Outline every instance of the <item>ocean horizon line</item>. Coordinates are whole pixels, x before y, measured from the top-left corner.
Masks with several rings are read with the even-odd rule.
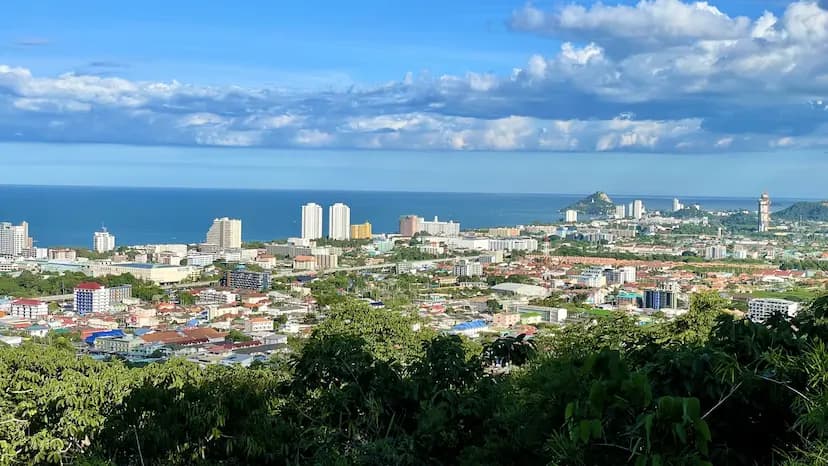
[[[167,190],[200,191],[274,192],[352,193],[380,193],[446,195],[529,196],[546,196],[585,197],[601,191],[611,197],[636,197],[658,199],[686,198],[704,200],[745,200],[757,198],[760,193],[755,196],[747,195],[700,195],[683,193],[669,194],[635,193],[613,193],[602,190],[577,193],[567,192],[501,191],[446,191],[412,190],[368,189],[334,188],[328,189],[306,188],[249,187],[197,186],[124,186],[102,185],[66,184],[14,184],[0,183],[0,188],[56,188],[122,190],[147,190],[158,191]],[[795,196],[777,196],[771,195],[771,198],[789,201],[822,201],[828,198],[805,197]]]

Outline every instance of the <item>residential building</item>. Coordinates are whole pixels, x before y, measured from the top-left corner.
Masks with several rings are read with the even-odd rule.
[[[616,205],[615,208],[615,218],[618,219],[622,219],[626,217],[626,206],[622,204],[623,205]]]
[[[656,289],[644,290],[644,308],[658,310],[667,308],[674,309],[678,308],[678,293],[674,291]]]
[[[639,200],[634,200],[632,204],[632,217],[635,219],[642,219],[644,212],[644,206],[643,201]]]
[[[512,237],[519,237],[521,232],[520,228],[497,227],[499,228],[490,228],[488,231],[489,235],[493,237],[503,237],[507,238]]]
[[[470,261],[460,260],[454,267],[454,275],[458,276],[472,277],[481,276],[483,273],[482,263]]]
[[[591,267],[583,271],[582,271],[577,280],[577,283],[582,286],[593,288],[599,288],[604,286],[608,283],[602,267]]]
[[[301,215],[301,239],[310,240],[322,238],[323,214],[322,207],[315,203],[309,203],[302,206]]]
[[[538,249],[538,243],[536,239],[532,238],[505,238],[503,239],[490,239],[488,242],[488,246],[484,249],[491,251],[508,251],[513,250],[534,251]]]
[[[338,256],[334,254],[321,254],[314,256],[316,264],[316,270],[334,269],[338,267]]]
[[[263,332],[273,331],[274,327],[273,319],[268,318],[264,317],[251,317],[245,321],[244,326],[245,324],[244,330],[246,333]]]
[[[577,223],[578,213],[577,211],[572,209],[569,209],[565,211],[565,222],[568,223]]]
[[[346,240],[350,239],[350,208],[346,205],[342,203],[335,203],[329,207],[329,224],[328,238],[336,240]]]
[[[770,208],[771,206],[771,201],[767,192],[761,193],[758,203],[758,232],[766,232],[769,230],[771,218]]]
[[[139,347],[145,344],[143,340],[130,334],[129,335],[110,337],[100,337],[95,339],[93,346],[98,351],[109,353],[127,354],[133,352]]]
[[[637,281],[636,272],[636,268],[633,266],[624,266],[619,269],[622,275],[621,283],[634,283]]]
[[[418,231],[424,232],[430,235],[439,236],[458,236],[460,233],[460,224],[452,221],[440,221],[436,215],[432,221],[426,221],[420,217],[418,220]]]
[[[74,311],[80,314],[85,314],[106,312],[110,309],[109,292],[103,285],[93,282],[85,282],[77,285],[74,289]]]
[[[218,291],[214,289],[205,289],[196,293],[196,305],[223,305],[235,303],[238,298],[238,294],[227,291]]]
[[[63,249],[48,249],[48,258],[51,260],[61,260],[72,261],[76,260],[76,251],[72,249],[61,248]]]
[[[293,264],[293,269],[296,271],[312,271],[316,269],[316,260],[313,256],[307,255],[302,255],[294,257]]]
[[[684,208],[684,204],[683,204],[676,198],[674,198],[672,204],[672,211],[675,212],[682,210]]]
[[[227,217],[213,219],[213,223],[207,234],[205,243],[215,245],[220,249],[226,249],[241,248],[242,240],[242,222],[238,219],[231,219]]]
[[[351,239],[370,239],[372,236],[372,225],[368,222],[364,222],[366,223],[351,225],[350,228],[350,235]]]
[[[727,250],[726,246],[722,245],[712,245],[705,248],[705,259],[711,260],[715,260],[724,259],[727,255]]]
[[[271,255],[279,257],[288,257],[293,258],[297,256],[305,256],[313,254],[311,246],[291,244],[268,244],[266,247],[266,252]]]
[[[415,215],[407,215],[400,218],[399,225],[399,232],[401,236],[406,237],[411,237],[420,232],[420,218]]]
[[[199,268],[195,267],[132,262],[128,263],[109,264],[103,263],[92,263],[87,267],[93,277],[100,277],[108,275],[120,275],[125,273],[129,273],[139,279],[151,281],[159,285],[179,283],[184,280],[197,277],[199,273]]]
[[[125,284],[123,285],[116,286],[108,288],[109,296],[109,304],[111,305],[122,304],[125,300],[129,300],[132,296],[132,285]]]
[[[215,255],[211,253],[191,252],[186,255],[187,265],[191,266],[200,267],[206,267],[212,264],[215,260]]]
[[[23,222],[19,225],[14,225],[8,222],[2,222],[0,225],[0,255],[13,256],[20,256],[24,249],[32,248],[32,240],[28,235],[28,222]]]
[[[250,289],[264,291],[270,289],[271,275],[269,272],[255,272],[247,270],[243,268],[239,268],[225,273],[225,283],[227,287],[233,288]]]
[[[752,321],[757,322],[764,322],[774,314],[779,313],[786,317],[791,317],[795,316],[799,309],[799,304],[788,300],[772,298],[759,298],[749,300],[747,317]]]
[[[492,322],[492,326],[502,328],[506,328],[511,327],[520,323],[521,316],[518,312],[512,313],[505,312],[501,312],[493,315]]]
[[[93,236],[93,250],[98,253],[104,253],[112,251],[115,249],[115,236],[108,232],[104,226],[101,231],[95,232]]]
[[[45,318],[48,316],[48,304],[42,301],[33,299],[18,299],[10,302],[9,314],[10,316],[34,320]]]

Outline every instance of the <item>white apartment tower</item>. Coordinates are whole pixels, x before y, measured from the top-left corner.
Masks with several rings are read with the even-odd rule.
[[[570,209],[565,211],[565,222],[568,223],[576,223],[577,221],[578,216],[578,212],[575,210]]]
[[[684,204],[679,201],[679,199],[675,198],[673,200],[672,207],[672,211],[675,212],[682,210],[684,208]]]
[[[615,208],[615,218],[618,219],[622,219],[626,217],[626,205],[622,204],[620,205],[616,205]]]
[[[767,232],[770,226],[770,211],[771,201],[767,192],[761,193],[758,203],[758,232]]]
[[[115,236],[108,232],[104,226],[101,231],[94,232],[93,241],[93,250],[98,253],[103,253],[115,250]]]
[[[350,208],[346,205],[342,203],[335,203],[329,207],[329,228],[328,235],[330,239],[339,240],[346,240],[350,239]]]
[[[31,248],[32,242],[28,235],[28,223],[22,221],[20,225],[14,225],[8,222],[4,222],[0,224],[0,255],[15,256],[19,256],[27,248]]]
[[[634,200],[632,204],[632,217],[636,219],[640,219],[643,217],[644,209],[643,201],[639,200]]]
[[[238,219],[231,219],[227,217],[213,219],[213,223],[206,236],[206,243],[216,245],[220,249],[236,249],[241,248],[242,239],[242,222]]]
[[[322,228],[323,216],[322,207],[315,203],[309,203],[302,206],[301,233],[302,239],[317,239],[322,238]]]

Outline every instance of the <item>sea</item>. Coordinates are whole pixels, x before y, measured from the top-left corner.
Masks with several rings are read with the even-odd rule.
[[[301,204],[314,202],[323,206],[325,225],[327,231],[327,206],[340,201],[351,207],[351,223],[371,222],[375,233],[396,233],[400,216],[410,214],[459,222],[462,229],[554,222],[560,220],[562,209],[589,194],[512,194],[364,191],[276,190],[168,188],[34,186],[0,185],[0,222],[28,222],[30,233],[39,247],[73,246],[91,248],[93,232],[104,226],[115,236],[118,245],[203,242],[214,217],[228,217],[242,219],[242,236],[244,241],[267,241],[300,236]],[[688,197],[680,199],[685,205],[698,204],[707,211],[756,210],[757,198]],[[640,198],[648,210],[671,209],[672,197],[654,196],[614,196],[608,193],[614,202],[627,204]],[[773,198],[773,210],[782,209],[799,200]]]

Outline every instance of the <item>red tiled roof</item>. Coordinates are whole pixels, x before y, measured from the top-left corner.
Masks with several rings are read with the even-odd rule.
[[[96,290],[104,288],[101,284],[93,282],[85,282],[79,284],[74,288],[76,289],[89,290]]]
[[[43,304],[43,302],[38,300],[30,299],[18,299],[14,301],[13,300],[12,304],[28,306],[38,306]]]

